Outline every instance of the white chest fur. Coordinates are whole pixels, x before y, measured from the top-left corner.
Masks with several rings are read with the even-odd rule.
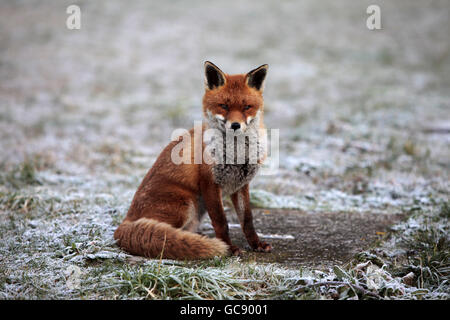
[[[250,182],[255,176],[258,170],[265,151],[264,144],[259,141],[258,131],[253,132],[246,132],[246,138],[222,137],[222,151],[215,154],[216,159],[216,163],[212,165],[212,173],[215,181],[222,189],[224,194],[232,194]],[[219,155],[222,152],[222,156]],[[218,161],[220,159],[223,161]]]
[[[253,178],[256,174],[259,168],[259,164],[217,164],[212,167],[212,171],[215,182],[221,187],[224,195],[228,195],[233,193],[237,191],[245,185],[249,183]]]
[[[214,150],[211,155],[214,159],[214,163],[211,168],[214,180],[222,189],[224,194],[231,194],[237,191],[252,180],[256,174],[265,155],[266,147],[265,130],[260,130],[259,125],[260,121],[258,112],[256,117],[248,122],[246,131],[241,135],[234,135],[232,130],[226,130],[224,126],[224,122],[211,115],[207,117],[209,128],[213,129],[213,134],[210,134],[208,139],[204,138],[204,142]]]

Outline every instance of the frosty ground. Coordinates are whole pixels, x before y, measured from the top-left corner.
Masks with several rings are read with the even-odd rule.
[[[164,299],[168,298],[287,299],[449,299],[449,237],[450,75],[449,10],[447,1],[378,1],[382,11],[382,30],[370,31],[366,27],[368,1],[310,1],[209,2],[205,1],[155,3],[148,1],[79,1],[82,13],[82,30],[67,30],[66,23],[68,1],[1,1],[0,8],[0,299]],[[232,240],[248,251],[241,258],[231,257],[199,262],[149,260],[127,255],[115,245],[112,234],[125,215],[134,192],[175,128],[189,128],[201,118],[202,70],[204,60],[210,60],[229,73],[243,73],[264,63],[270,64],[265,93],[265,121],[268,128],[280,128],[280,168],[275,176],[257,176],[251,186],[257,232],[274,246],[273,254],[250,253],[228,199],[226,202]],[[202,233],[214,236],[208,219],[201,227]]]

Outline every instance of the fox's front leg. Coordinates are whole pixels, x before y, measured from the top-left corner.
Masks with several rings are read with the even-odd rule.
[[[231,198],[240,222],[242,228],[248,242],[252,249],[256,251],[263,252],[270,252],[272,249],[271,245],[265,242],[261,242],[255,230],[253,225],[253,221],[252,212],[250,206],[249,185],[247,184],[235,193],[231,195]]]
[[[202,191],[202,194],[206,209],[211,220],[217,238],[221,239],[223,241],[228,245],[230,250],[233,255],[240,255],[241,253],[240,249],[236,246],[232,244],[229,235],[229,231],[228,224],[224,210],[222,200],[222,192],[220,188],[215,184],[206,184],[201,187]]]

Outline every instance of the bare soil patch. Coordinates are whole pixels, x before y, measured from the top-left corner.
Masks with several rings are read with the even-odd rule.
[[[235,217],[229,214],[231,240],[246,251],[243,255],[243,260],[254,260],[262,262],[278,263],[291,267],[326,267],[347,262],[356,253],[371,247],[376,241],[382,238],[392,225],[400,221],[405,216],[400,214],[359,213],[355,212],[323,213],[319,212],[313,213],[291,210],[267,210],[259,209],[253,211],[255,228],[264,235],[270,235],[275,238],[261,237],[266,241],[270,242],[274,249],[270,254],[256,253],[251,251],[241,230],[236,224]],[[207,230],[208,234],[213,231]]]

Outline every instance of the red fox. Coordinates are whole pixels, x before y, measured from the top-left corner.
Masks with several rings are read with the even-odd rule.
[[[114,237],[120,247],[132,254],[155,258],[159,257],[182,260],[205,259],[228,254],[241,255],[240,249],[231,243],[226,216],[223,208],[222,197],[226,195],[230,196],[247,241],[253,250],[263,252],[271,252],[271,245],[260,240],[254,228],[249,195],[249,184],[266,156],[264,147],[258,142],[258,158],[256,163],[249,163],[247,157],[243,164],[214,162],[210,164],[204,162],[197,164],[192,161],[188,163],[176,164],[171,160],[171,155],[180,140],[170,143],[162,152],[139,186],[124,220],[114,233]],[[264,105],[262,96],[268,65],[263,65],[245,74],[227,75],[211,62],[206,61],[204,66],[205,76],[205,93],[203,99],[203,112],[204,118],[202,130],[214,129],[223,134],[230,130],[237,135],[242,134],[259,137],[257,132],[264,128],[263,119]],[[217,238],[210,238],[196,233],[197,228],[206,211],[209,215]],[[207,146],[205,141],[195,141],[192,128],[190,134],[192,145],[200,143],[203,151]],[[221,142],[226,145],[227,139]],[[227,158],[227,150],[223,156]]]

